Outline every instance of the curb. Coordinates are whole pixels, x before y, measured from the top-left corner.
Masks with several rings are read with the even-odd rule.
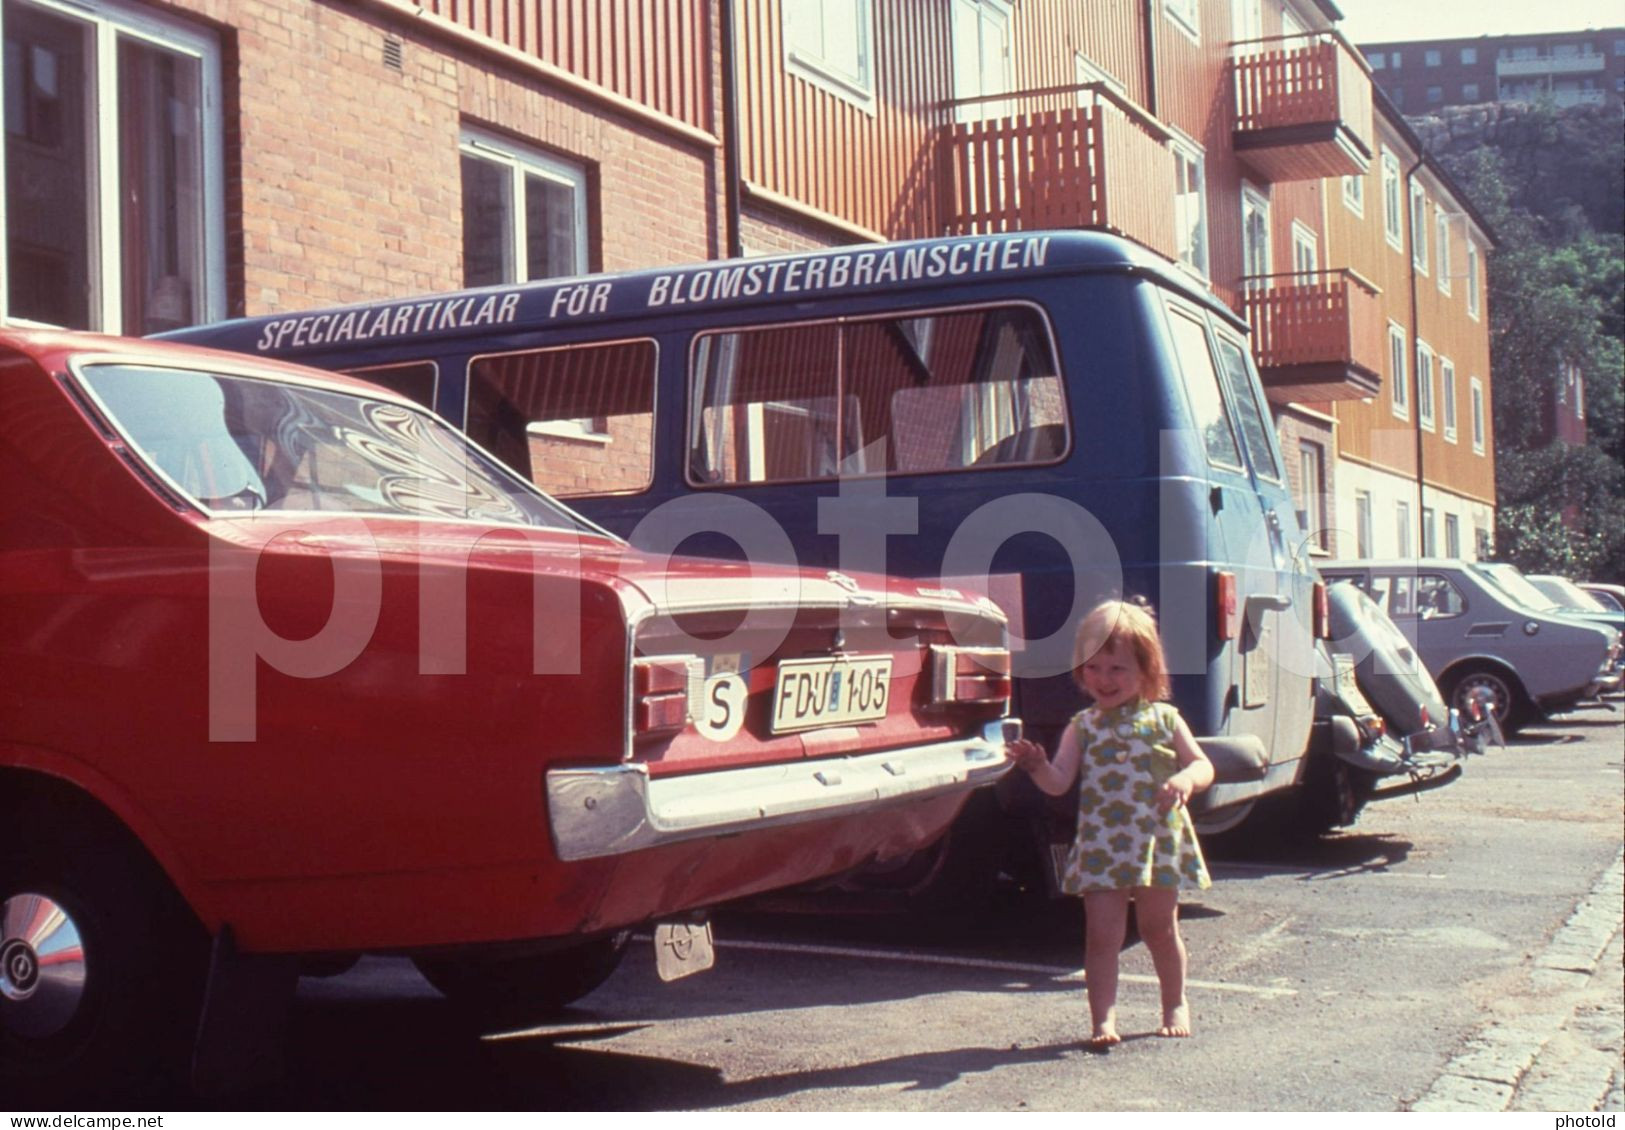
[[[1522,1020],[1517,1026],[1487,1025],[1471,1037],[1429,1088],[1408,1109],[1419,1112],[1506,1111],[1519,1095],[1519,1087],[1542,1052],[1551,1044],[1565,1074],[1578,1073],[1594,1081],[1543,1079],[1523,1097],[1537,1109],[1596,1110],[1619,1093],[1620,1078],[1612,1055],[1589,1055],[1570,1035],[1559,1050],[1553,1042],[1576,1015],[1576,1002],[1562,999],[1561,994],[1586,988],[1597,969],[1602,953],[1625,925],[1625,851],[1624,847],[1533,964],[1529,980],[1540,994],[1557,997],[1558,1007]]]

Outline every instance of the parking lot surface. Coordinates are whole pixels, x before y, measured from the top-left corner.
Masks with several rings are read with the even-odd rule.
[[[1107,1054],[1087,1053],[1080,906],[1010,891],[979,913],[928,917],[838,895],[779,897],[718,913],[716,970],[668,985],[657,981],[649,943],[640,941],[611,981],[554,1021],[522,1032],[470,1034],[406,962],[372,958],[342,977],[302,981],[286,1081],[228,1103],[277,1109],[1184,1110],[1618,1109],[1621,1042],[1621,715],[1591,710],[1537,728],[1473,761],[1460,781],[1437,792],[1371,805],[1355,826],[1304,849],[1256,835],[1213,848],[1214,887],[1183,904],[1196,1035],[1188,1041],[1155,1038],[1156,985],[1145,949],[1130,935],[1120,1007],[1126,1042]]]

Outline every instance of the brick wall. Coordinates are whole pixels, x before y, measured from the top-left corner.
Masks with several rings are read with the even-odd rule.
[[[719,250],[716,147],[596,103],[521,66],[368,8],[281,0],[179,0],[172,11],[213,22],[222,40],[226,102],[230,312],[249,315],[453,288],[462,285],[459,135],[463,124],[481,126],[581,165],[588,171],[592,269],[615,269],[707,259]],[[385,63],[386,35],[403,44],[399,70]]]

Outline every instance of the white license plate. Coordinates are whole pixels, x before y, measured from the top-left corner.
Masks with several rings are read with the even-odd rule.
[[[891,656],[870,656],[789,660],[779,663],[772,717],[772,731],[777,734],[885,718],[889,698],[892,661]]]

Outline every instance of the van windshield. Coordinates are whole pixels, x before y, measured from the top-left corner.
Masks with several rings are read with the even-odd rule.
[[[912,316],[818,322],[700,335],[693,350],[688,425],[688,477],[694,485],[810,480],[847,475],[906,474],[1059,461],[1068,451],[1068,418],[1061,379],[1047,325],[1034,308],[1003,306]]]
[[[403,405],[351,393],[223,373],[134,364],[85,365],[79,376],[135,452],[163,479],[208,511],[322,511],[476,521],[588,530],[590,526],[545,496],[532,491],[434,417]]]

